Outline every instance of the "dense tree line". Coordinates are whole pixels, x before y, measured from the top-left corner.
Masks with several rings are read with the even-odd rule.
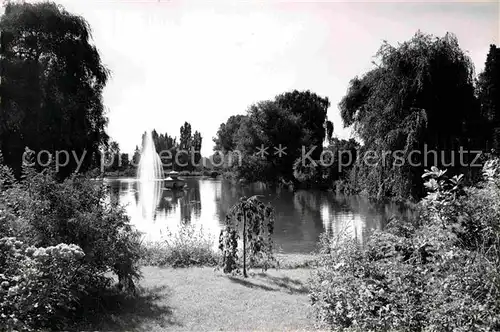
[[[192,133],[192,128],[190,123],[186,122],[180,127],[180,135],[178,138],[167,133],[159,135],[155,128],[152,132],[152,137],[156,152],[158,153],[162,161],[165,170],[186,171],[193,171],[203,166],[201,160],[202,137],[200,132],[196,130]],[[140,158],[140,152],[142,149],[144,144],[146,132],[144,132],[142,136],[141,150],[137,146],[134,155],[134,165],[137,165]]]
[[[204,165],[201,160],[202,135],[199,131],[192,132],[190,123],[186,122],[180,128],[180,134],[179,139],[166,133],[160,135],[154,128],[151,133],[153,144],[162,161],[165,171],[175,170],[178,171],[193,171],[202,169]],[[143,132],[141,139],[141,145],[136,146],[131,159],[127,153],[122,153],[118,143],[112,140],[109,143],[105,148],[101,150],[97,156],[96,163],[103,163],[105,172],[126,171],[125,175],[134,175],[133,169],[137,168],[139,164],[142,150],[144,149],[145,139],[147,132]]]
[[[472,62],[459,45],[457,38],[451,32],[440,38],[418,32],[411,39],[396,46],[384,42],[376,55],[375,67],[364,75],[352,79],[346,94],[338,105],[345,126],[353,129],[357,141],[332,139],[333,125],[325,119],[329,101],[309,92],[288,92],[270,100],[251,105],[245,115],[232,116],[220,127],[214,140],[215,149],[225,153],[236,150],[242,153],[242,164],[231,166],[237,177],[253,181],[273,182],[280,179],[302,183],[332,183],[341,181],[350,192],[364,192],[371,196],[401,199],[422,197],[421,177],[425,169],[433,166],[449,168],[451,173],[464,172],[471,180],[481,169],[472,165],[479,151],[500,152],[500,49],[491,44],[484,71],[476,79]],[[281,144],[287,148],[285,157],[276,158],[273,149]],[[261,145],[269,147],[269,154],[262,158],[258,153]],[[304,146],[308,152],[313,145],[319,147],[305,158],[301,150]],[[327,148],[323,151],[324,136],[329,135]]]
[[[79,157],[85,156],[81,171],[91,166],[92,156],[109,140],[104,128],[107,122],[102,101],[102,91],[108,79],[109,73],[102,63],[98,51],[90,42],[90,29],[86,21],[81,17],[70,14],[61,7],[53,3],[44,2],[36,4],[24,3],[7,3],[0,21],[1,38],[0,147],[4,154],[6,164],[12,167],[16,175],[20,174],[22,156],[27,146],[36,152],[47,150],[53,154],[59,150],[66,150],[70,155],[67,166],[61,168],[60,175],[65,176],[75,170],[77,166],[73,153]]]

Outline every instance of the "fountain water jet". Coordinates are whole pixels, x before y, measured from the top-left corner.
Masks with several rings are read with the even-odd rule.
[[[142,209],[143,218],[149,221],[154,221],[156,209],[162,196],[163,178],[163,169],[161,160],[155,149],[151,131],[148,131],[145,136],[143,147],[141,152],[139,165],[137,175],[138,183],[139,203]]]

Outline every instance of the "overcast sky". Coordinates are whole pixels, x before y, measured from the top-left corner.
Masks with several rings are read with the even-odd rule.
[[[178,136],[180,126],[186,121],[191,123],[193,130],[199,130],[203,137],[203,155],[211,153],[213,145],[212,139],[221,123],[233,114],[244,114],[250,104],[257,101],[272,98],[277,94],[294,89],[308,89],[322,96],[327,96],[332,103],[327,116],[334,122],[335,133],[341,137],[349,137],[349,131],[343,128],[337,105],[346,91],[350,79],[370,69],[372,58],[384,39],[394,44],[411,38],[417,30],[442,36],[448,31],[456,34],[462,48],[468,51],[479,73],[483,66],[490,43],[499,44],[499,1],[462,3],[428,2],[359,2],[355,3],[327,1],[190,1],[125,1],[59,0],[69,12],[82,15],[91,25],[94,42],[100,51],[104,64],[111,70],[112,76],[104,92],[104,102],[108,110],[110,136],[119,143],[123,152],[131,152],[140,142],[141,133],[155,127],[158,132]]]

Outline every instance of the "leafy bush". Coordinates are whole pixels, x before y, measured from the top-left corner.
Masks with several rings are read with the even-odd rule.
[[[140,256],[140,234],[132,228],[123,208],[110,201],[105,185],[101,182],[92,181],[84,177],[74,176],[61,182],[57,181],[54,170],[49,167],[39,174],[25,164],[21,181],[12,181],[0,191],[0,238],[7,251],[0,258],[0,271],[4,272],[0,277],[9,285],[9,289],[17,285],[19,290],[15,296],[3,291],[0,296],[0,309],[9,311],[0,317],[0,325],[13,324],[15,317],[29,327],[39,327],[54,328],[67,321],[63,319],[71,317],[71,313],[75,313],[85,297],[109,286],[112,280],[109,272],[115,273],[119,280],[119,288],[125,288],[130,291],[135,291],[134,281],[140,277],[137,263]],[[35,308],[31,307],[36,303],[40,304]]]
[[[142,263],[145,265],[178,267],[201,266],[215,266],[219,259],[218,254],[215,249],[215,241],[211,239],[204,233],[203,229],[197,229],[192,226],[185,226],[177,233],[173,234],[171,233],[167,236],[168,240],[164,240],[160,242],[145,243],[142,248],[143,252],[142,257]]]
[[[383,331],[495,331],[500,329],[500,209],[500,189],[497,175],[488,177],[479,187],[462,189],[462,177],[446,178],[445,173],[434,168],[423,176],[430,178],[425,184],[430,193],[419,205],[419,218],[411,223],[403,223],[394,219],[383,232],[375,232],[364,246],[346,238],[323,239],[323,251],[320,258],[321,263],[311,282],[311,300],[319,324],[336,330]],[[487,163],[485,167],[485,174],[498,173],[487,170],[495,167]]]
[[[84,290],[83,278],[89,277],[82,268],[84,253],[78,246],[61,244],[44,248],[29,247],[12,237],[5,237],[0,239],[0,265],[3,269],[0,275],[0,325],[10,330],[18,329],[25,330],[33,326],[48,327],[63,327],[64,323],[68,323],[68,313],[74,310],[78,304],[78,299]]]

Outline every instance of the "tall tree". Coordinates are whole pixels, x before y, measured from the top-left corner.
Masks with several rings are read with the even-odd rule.
[[[277,102],[273,101],[263,101],[250,106],[248,113],[248,118],[242,123],[238,132],[235,136],[238,143],[237,150],[244,153],[242,165],[238,169],[241,176],[251,180],[256,180],[272,182],[279,181],[281,178],[288,181],[293,179],[293,164],[296,159],[300,157],[303,129],[299,116],[281,108]],[[274,153],[281,147],[285,153],[279,155]],[[267,148],[267,153],[262,153],[262,147]]]
[[[0,21],[0,28],[2,32],[1,49],[1,68],[0,147],[4,153],[5,161],[19,174],[24,147],[28,146],[36,152],[43,150],[55,151],[64,150],[75,153],[80,157],[85,153],[83,169],[90,166],[93,154],[98,151],[100,145],[109,139],[104,130],[107,122],[102,101],[102,91],[108,79],[108,71],[102,64],[98,51],[90,42],[90,28],[83,18],[69,13],[56,3],[45,2],[36,4],[26,3],[7,3]],[[77,167],[75,158],[70,158],[68,166],[61,169],[61,175],[66,176]]]
[[[132,159],[132,163],[134,167],[138,167],[140,161],[140,157],[141,153],[138,146],[136,145]]]
[[[473,76],[473,65],[470,59],[460,47],[455,36],[449,33],[440,38],[418,32],[413,38],[395,47],[385,42],[377,54],[378,66],[360,78],[354,78],[351,82],[347,93],[339,105],[345,126],[353,125],[355,131],[364,143],[363,150],[376,152],[376,166],[372,160],[369,167],[363,160],[358,159],[357,178],[361,180],[359,187],[365,189],[372,195],[389,196],[406,199],[410,196],[417,197],[423,194],[420,183],[425,166],[423,156],[419,155],[413,162],[421,165],[417,167],[411,167],[408,162],[411,151],[416,150],[422,151],[425,144],[429,150],[448,153],[448,159],[450,151],[458,151],[461,145],[472,149],[471,144],[479,144],[478,133],[475,129],[480,121],[479,106],[474,95]],[[384,157],[383,151],[393,151],[402,150],[406,161],[403,166],[396,165],[393,159]],[[440,167],[444,160],[440,159],[436,166]]]
[[[194,161],[194,166],[202,166],[204,165],[199,165],[201,157],[202,139],[201,133],[197,131],[194,132],[192,143],[192,148],[194,155],[192,158],[193,163]]]
[[[177,160],[179,161],[179,165],[180,169],[191,169],[191,158],[190,154],[192,142],[192,138],[191,125],[187,121],[180,128],[179,150],[185,150],[179,156]]]
[[[180,149],[190,150],[192,138],[191,126],[188,122],[185,122],[183,126],[181,126],[180,131]]]
[[[111,164],[110,169],[111,170],[117,170],[120,168],[121,164],[121,157],[119,144],[115,141],[113,141],[113,140],[109,142],[108,149],[106,152],[106,157],[110,159],[111,163],[107,164]]]
[[[130,162],[129,155],[128,153],[122,153],[121,156],[120,161],[121,159],[121,167],[122,169],[126,169],[130,166]]]
[[[156,130],[154,128],[151,134],[152,136],[152,140],[155,147],[155,150],[158,154],[161,150],[161,148],[160,137]]]
[[[296,180],[294,176],[294,164],[305,162],[310,159],[318,160],[321,154],[325,137],[330,138],[333,133],[333,124],[328,121],[326,116],[329,105],[328,99],[311,92],[295,90],[278,95],[272,100],[266,100],[250,105],[246,115],[231,116],[226,123],[221,124],[214,141],[216,151],[221,151],[225,154],[230,151],[238,153],[232,157],[232,163],[239,176],[251,181],[279,182],[283,180],[287,182]],[[234,159],[239,161],[241,155],[241,163],[235,163]],[[312,164],[313,168],[318,166]]]
[[[479,76],[477,84],[478,95],[481,105],[481,111],[487,123],[487,133],[488,137],[491,142],[491,148],[495,149],[496,154],[500,154],[500,48],[490,44],[489,54],[488,52],[484,70]]]
[[[330,103],[327,97],[321,97],[310,91],[301,91],[296,90],[276,96],[276,103],[285,111],[299,117],[302,128],[302,142],[303,146],[308,148],[317,147],[310,156],[314,160],[318,160],[321,154],[323,145],[326,135],[325,124],[329,123],[328,128],[332,125],[327,120],[327,113]]]

